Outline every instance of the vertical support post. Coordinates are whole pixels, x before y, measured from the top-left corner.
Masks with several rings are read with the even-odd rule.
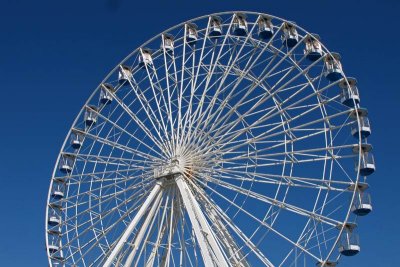
[[[163,212],[161,216],[161,221],[158,222],[159,227],[157,235],[151,251],[147,258],[146,264],[144,266],[148,267],[152,267],[154,266],[154,262],[158,253],[158,249],[160,248],[162,240],[163,240],[165,232],[167,227],[166,223],[164,223],[168,215],[167,216],[167,211],[169,207],[169,203],[171,187],[167,189],[166,198],[164,204]]]
[[[131,253],[129,255],[124,265],[126,267],[130,267],[137,251],[139,247],[145,233],[148,227],[150,222],[153,218],[158,207],[161,199],[162,194],[158,194],[156,199],[143,224],[139,232],[135,238]]]
[[[192,225],[195,233],[196,238],[199,244],[201,253],[205,266],[216,266],[220,267],[224,266],[228,266],[228,264],[224,257],[224,256],[207,221],[200,207],[185,181],[184,180],[182,174],[175,177],[175,181],[181,194],[184,204],[189,216]]]
[[[158,194],[161,189],[162,185],[162,181],[158,181],[150,193],[146,200],[130,223],[122,236],[121,236],[116,245],[107,259],[103,266],[103,267],[107,267],[111,266],[112,263],[133,231],[135,227],[142,217],[154,199]]]

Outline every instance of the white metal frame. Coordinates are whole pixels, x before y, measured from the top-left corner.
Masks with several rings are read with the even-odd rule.
[[[325,80],[324,59],[331,54],[322,44],[322,57],[308,63],[304,49],[304,41],[310,33],[296,25],[299,41],[293,48],[282,45],[281,36],[286,20],[268,15],[272,20],[274,35],[267,41],[257,37],[258,18],[265,15],[252,12],[224,12],[194,19],[189,22],[199,25],[196,44],[186,42],[188,21],[164,31],[174,39],[173,50],[164,48],[162,34],[151,39],[125,58],[102,82],[110,84],[116,89],[108,92],[113,101],[104,105],[98,101],[102,85],[93,93],[74,122],[61,150],[57,163],[64,154],[74,155],[70,173],[60,173],[56,165],[50,186],[46,216],[46,246],[60,248],[56,252],[48,250],[49,264],[62,263],[68,266],[155,266],[251,266],[256,265],[275,266],[321,264],[338,261],[340,257],[337,245],[347,222],[353,219],[351,208],[357,190],[348,190],[349,186],[366,180],[353,171],[353,160],[360,161],[361,154],[352,154],[352,148],[364,142],[361,137],[356,140],[350,136],[354,120],[349,119],[349,108],[342,104],[338,83]],[[231,29],[235,13],[246,14],[247,36],[233,36]],[[210,38],[208,34],[211,16],[221,16],[223,32],[220,37]],[[117,74],[122,65],[131,66],[132,76],[122,85],[118,83]],[[96,106],[96,124],[84,126],[84,111],[91,106]],[[139,65],[139,57],[144,47],[154,48],[150,64]],[[82,146],[74,150],[68,143],[71,132],[83,135]],[[50,226],[47,220],[55,214],[61,218],[60,225]],[[60,199],[51,198],[55,188],[64,194]],[[280,227],[287,220],[293,220],[295,227]],[[276,241],[281,247],[271,246]]]

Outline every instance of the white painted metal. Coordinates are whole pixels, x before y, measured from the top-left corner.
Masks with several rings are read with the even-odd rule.
[[[126,229],[124,233],[120,238],[108,257],[103,266],[103,267],[107,267],[111,266],[112,262],[113,262],[120,251],[123,245],[127,242],[128,238],[132,233],[132,232],[137,224],[142,218],[144,214],[149,207],[153,201],[157,196],[161,190],[162,184],[161,182],[157,182],[144,203],[136,214],[132,221],[131,222]]]
[[[358,88],[348,88],[349,82],[340,66],[343,80],[331,81],[325,79],[326,70],[324,62],[333,55],[318,41],[318,55],[310,59],[304,51],[311,34],[296,25],[297,42],[287,45],[281,40],[289,21],[269,15],[240,11],[215,14],[198,18],[175,26],[148,41],[122,61],[102,82],[86,103],[75,121],[60,153],[49,190],[46,218],[46,246],[50,266],[159,266],[326,266],[341,259],[338,244],[346,225],[355,218],[352,207],[359,196],[358,188],[367,182],[358,176],[363,158],[363,138],[352,138],[362,131],[370,133],[361,123]],[[258,22],[265,17],[270,20],[271,36],[261,39],[258,34]],[[217,15],[221,33],[210,37],[213,20]],[[245,19],[245,27],[235,32],[238,13]],[[357,97],[345,97],[344,92],[355,90]],[[196,41],[186,37],[195,31]],[[173,43],[164,42],[167,35]]]
[[[131,265],[136,253],[138,250],[143,238],[145,233],[148,228],[151,221],[154,217],[154,215],[158,207],[162,194],[158,194],[155,200],[151,209],[147,215],[145,220],[139,232],[135,237],[135,241],[134,242],[131,246],[132,246],[132,250],[125,262],[124,266],[127,267],[131,266]]]
[[[216,240],[213,232],[210,228],[203,213],[200,208],[195,198],[184,180],[183,175],[178,175],[175,179],[176,183],[178,187],[184,203],[185,207],[187,211],[192,224],[198,241],[201,248],[201,252],[206,266],[228,266],[224,256]]]
[[[215,210],[207,201],[203,199],[205,210],[210,219],[214,224],[215,231],[213,231],[218,237],[228,256],[230,260],[232,266],[250,266],[244,257],[228,230],[225,226]],[[204,198],[204,194],[200,192],[200,196]],[[201,187],[197,187],[198,190],[201,190]]]

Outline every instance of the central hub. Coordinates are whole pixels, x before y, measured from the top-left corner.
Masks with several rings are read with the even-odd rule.
[[[157,179],[165,178],[170,179],[175,177],[175,176],[179,174],[183,175],[184,174],[184,170],[183,161],[178,157],[173,157],[168,164],[155,168],[154,173],[154,178]]]

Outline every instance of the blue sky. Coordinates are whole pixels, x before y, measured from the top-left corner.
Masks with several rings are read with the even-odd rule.
[[[330,50],[340,52],[346,75],[357,77],[363,103],[369,110],[373,131],[369,141],[373,144],[377,163],[377,172],[369,178],[374,207],[372,214],[362,219],[359,228],[363,250],[358,256],[341,262],[340,266],[395,266],[398,262],[399,222],[398,193],[400,182],[397,173],[399,146],[396,134],[400,131],[399,119],[400,91],[398,86],[400,57],[397,48],[400,41],[398,15],[400,11],[400,2],[393,0],[322,1],[318,0],[301,1],[219,0],[168,1],[164,0],[142,1],[112,0],[84,1],[41,1],[3,0],[0,10],[1,35],[0,42],[0,81],[1,91],[0,119],[2,123],[0,134],[0,176],[1,182],[0,199],[2,214],[0,222],[0,252],[1,266],[47,266],[44,234],[46,197],[52,170],[59,150],[71,124],[86,99],[106,74],[130,52],[151,37],[176,24],[197,16],[228,10],[247,10],[268,13],[294,21],[309,31],[320,34],[323,42]]]

